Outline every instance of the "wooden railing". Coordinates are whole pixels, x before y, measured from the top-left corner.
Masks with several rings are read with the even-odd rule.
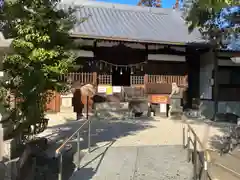
[[[171,84],[175,82],[176,83],[181,86],[182,85],[184,85],[185,81],[185,77],[183,76],[162,75],[149,75],[141,76],[131,75],[131,85],[144,85],[145,83],[156,84],[162,83],[165,84]],[[61,77],[61,80],[76,82],[77,81],[82,83],[83,84],[88,84],[88,83],[92,84],[96,84],[97,82],[97,77],[98,79],[98,84],[103,84],[108,85],[112,84],[112,75],[108,74],[102,75],[97,75],[97,73],[95,72],[91,73],[75,72],[77,73],[70,73]]]
[[[105,85],[111,85],[112,83],[112,75],[98,75],[98,84]]]
[[[176,85],[183,85],[184,83],[185,76],[184,78],[184,76],[180,76],[164,75],[147,75],[147,83],[151,83],[151,84],[155,83],[159,83],[170,84],[174,83],[174,82],[178,84]]]
[[[130,81],[131,79],[130,83],[131,81],[131,85],[144,85],[144,76],[139,76],[131,75],[130,79],[131,77]]]
[[[76,72],[72,72],[74,73],[69,73],[60,77],[61,80],[69,81],[74,82],[79,82],[83,84],[95,84],[97,80],[97,76],[96,72],[91,73],[87,73],[81,72],[83,73]]]

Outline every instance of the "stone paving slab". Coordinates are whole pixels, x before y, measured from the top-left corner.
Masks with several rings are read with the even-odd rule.
[[[81,178],[81,180],[146,180],[188,180],[192,179],[192,165],[186,162],[186,154],[181,146],[145,146],[125,147],[110,147],[105,149],[101,148],[97,150],[90,154],[85,155],[81,163],[82,167],[79,171],[75,172],[70,180],[76,180]]]
[[[186,153],[182,148],[182,146],[152,146],[148,147],[142,147],[138,148],[138,157],[136,163],[136,165],[135,180],[156,180],[190,180],[192,175],[192,165],[187,163],[186,158]]]
[[[219,155],[219,150],[221,146],[220,141],[221,137],[226,133],[231,125],[230,123],[222,122],[215,122],[208,120],[194,120],[188,119],[187,121],[191,126],[194,130],[205,147],[204,148],[209,150],[210,158],[211,162],[209,165],[209,172],[213,180],[215,179],[218,180],[224,180],[228,179],[231,180],[235,180],[240,179],[240,165],[239,167],[240,161],[240,152],[237,147],[232,153],[233,154],[225,154],[222,156]],[[235,175],[237,174],[231,172],[231,171],[235,172],[239,175]],[[220,167],[219,165],[215,164],[220,164]]]
[[[210,172],[213,177],[220,180],[230,179],[231,180],[240,179],[240,165],[239,167],[240,161],[240,153],[237,149],[230,154],[225,154],[221,156],[220,156],[218,152],[211,151],[210,153],[212,160],[212,164],[210,167]]]

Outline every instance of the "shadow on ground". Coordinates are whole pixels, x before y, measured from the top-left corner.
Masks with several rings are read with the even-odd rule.
[[[233,120],[235,119],[218,119],[218,121],[214,121],[206,119],[193,119],[193,118],[187,121],[190,125],[194,126],[195,125],[207,125],[206,133],[208,133],[209,132],[211,128],[215,128],[220,133],[212,135],[209,139],[208,139],[210,147],[214,150],[208,150],[210,156],[211,162],[209,166],[209,170],[208,171],[212,178],[213,180],[213,177],[219,179],[227,179],[236,180],[240,178],[240,170],[239,166],[240,160],[240,152],[237,147],[230,153],[224,154],[221,156],[219,152],[223,147],[222,142],[221,144],[222,137],[228,133],[229,131],[229,127],[231,126],[235,126],[237,122]]]
[[[154,128],[149,122],[153,119],[139,118],[134,120],[101,120],[93,119],[91,122],[91,151],[95,151],[97,149],[101,147],[109,147],[119,138],[125,136],[132,135],[142,130],[149,128]],[[50,127],[42,134],[39,136],[43,136],[49,139],[49,147],[46,153],[51,157],[55,157],[55,150],[69,137],[85,122],[84,120],[80,121],[74,121],[66,119],[66,123]],[[67,180],[73,172],[75,168],[76,161],[78,156],[77,151],[77,138],[76,136],[71,139],[63,149],[63,180]],[[87,149],[88,145],[88,124],[86,124],[80,132],[80,135],[83,140],[80,144],[80,149]],[[85,174],[89,174],[87,180],[94,173],[91,169],[83,167],[82,172],[83,170]],[[85,155],[85,151],[80,151],[80,159]],[[52,179],[58,178],[55,172],[56,176],[51,178]],[[100,154],[103,158],[104,154]]]
[[[229,131],[230,126],[233,126],[237,124],[232,122],[233,121],[227,122],[227,120],[222,120],[214,121],[207,119],[201,119],[195,118],[189,119],[185,117],[182,117],[183,121],[186,121],[187,119],[188,124],[193,125],[208,125],[205,127],[209,128],[204,130],[207,131],[204,133],[208,133],[213,127],[217,132],[218,130],[219,134],[212,135],[208,140],[209,146],[210,144],[211,149],[218,150],[220,150],[222,147],[221,141],[223,136],[227,134]]]

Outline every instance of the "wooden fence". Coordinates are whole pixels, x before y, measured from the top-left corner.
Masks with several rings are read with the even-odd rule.
[[[141,76],[131,75],[130,78],[131,85],[143,85],[147,83],[152,83],[150,84],[156,83],[171,84],[175,82],[176,83],[179,85],[183,85],[185,82],[185,78],[184,76],[164,75],[147,75]],[[61,79],[68,80],[75,82],[77,81],[82,83],[83,84],[88,84],[88,83],[92,84],[96,84],[98,78],[98,84],[108,85],[112,84],[112,75],[107,74],[103,75],[97,75],[97,73],[95,72],[93,73],[70,73],[61,77]]]
[[[95,72],[91,73],[69,73],[60,77],[60,80],[62,80],[74,82],[80,82],[82,84],[96,84],[97,80],[97,73]]]
[[[165,75],[147,75],[147,83],[154,84],[152,83],[156,84],[155,83],[159,84],[160,83],[167,84],[178,83],[176,84],[180,86],[183,85],[184,85],[185,81],[185,76],[181,76]]]

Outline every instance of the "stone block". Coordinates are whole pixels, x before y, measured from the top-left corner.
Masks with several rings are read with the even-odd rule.
[[[72,107],[72,100],[73,94],[71,93],[65,95],[61,95],[61,102],[62,100],[61,106],[64,107]]]

